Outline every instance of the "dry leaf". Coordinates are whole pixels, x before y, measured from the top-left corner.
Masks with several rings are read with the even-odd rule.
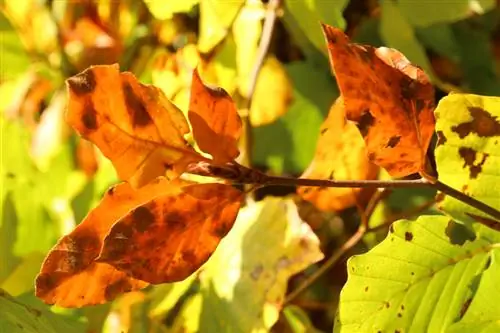
[[[86,139],[92,141],[113,164],[120,178],[131,183],[135,187],[140,187],[166,172],[169,177],[176,177],[181,174],[189,163],[206,159],[189,146],[183,136],[189,132],[189,126],[182,112],[164,96],[160,89],[153,86],[140,84],[130,72],[120,73],[118,65],[94,66],[67,80],[69,99],[67,121]]]
[[[166,179],[159,178],[157,182],[153,182],[135,191],[128,183],[121,183],[109,189],[100,203],[71,233],[60,239],[47,256],[36,280],[36,295],[48,303],[68,307],[77,307],[85,305],[104,303],[111,300],[121,293],[146,287],[147,283],[130,277],[108,264],[94,262],[101,250],[105,237],[113,224],[132,209],[151,200],[157,195],[177,191],[177,187],[172,187]]]
[[[157,196],[151,201],[134,209],[115,223],[106,237],[98,261],[108,263],[136,278],[155,284],[183,280],[205,263],[215,250],[220,241],[231,229],[236,218],[243,197],[241,192],[228,185],[220,184],[196,184],[183,187],[178,193],[168,193]]]
[[[433,113],[434,105],[434,89],[428,78],[421,69],[411,64],[401,53],[396,50],[383,47],[379,48],[351,43],[346,35],[340,30],[323,24],[323,31],[327,40],[332,69],[334,70],[340,89],[345,101],[347,119],[355,121],[365,140],[369,158],[372,162],[384,168],[394,177],[402,177],[416,172],[425,171],[427,149],[434,131],[435,122]]]
[[[355,124],[345,119],[344,101],[340,96],[331,107],[328,117],[321,126],[320,133],[314,158],[312,162],[301,178],[310,178],[344,180],[353,180],[376,179],[379,168],[368,160],[364,141]],[[298,192],[302,198],[312,203],[319,209],[325,211],[339,211],[353,206],[358,202],[362,202],[371,195],[372,189],[343,188],[299,187]]]
[[[204,84],[199,75],[196,69],[193,74],[190,103],[188,117],[193,129],[193,134],[194,138],[201,150],[211,155],[216,163],[224,163],[232,161],[239,155],[238,142],[242,129],[242,123],[233,100],[224,89],[217,87],[211,87]]]

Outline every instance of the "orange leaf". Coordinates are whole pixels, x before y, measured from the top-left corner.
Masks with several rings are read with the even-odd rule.
[[[230,186],[222,184],[197,184],[183,187],[180,194],[167,193],[157,196],[151,201],[134,209],[115,223],[106,237],[98,261],[108,263],[136,278],[155,284],[183,280],[205,263],[215,250],[222,238],[227,234],[234,224],[242,199],[242,193]]]
[[[189,133],[189,126],[182,112],[163,95],[162,91],[153,86],[140,84],[130,72],[120,73],[118,65],[94,66],[67,80],[69,99],[67,121],[85,138],[96,144],[106,157],[111,160],[120,178],[131,183],[135,187],[140,187],[166,172],[169,177],[176,177],[182,173],[189,163],[206,159],[196,152],[184,139],[184,135]]]
[[[93,304],[100,304],[115,298],[118,294],[128,291],[140,289],[146,286],[146,282],[132,278],[108,264],[94,262],[101,250],[105,237],[113,224],[132,209],[151,200],[157,195],[177,191],[165,178],[157,178],[159,179],[135,191],[128,183],[122,183],[110,188],[98,206],[69,234],[60,239],[46,257],[36,281],[36,295],[48,303],[68,307],[76,307]]]
[[[332,106],[326,120],[322,124],[314,158],[312,162],[300,178],[311,178],[345,180],[354,180],[373,179],[377,178],[379,168],[368,160],[364,141],[355,124],[345,119],[344,101],[340,96]],[[339,211],[354,206],[357,201],[361,202],[371,194],[373,189],[343,188],[298,187],[298,194],[304,199],[311,202],[319,209],[325,211]]]
[[[340,89],[345,101],[347,118],[356,122],[366,142],[369,159],[376,164],[383,167],[394,177],[401,177],[417,172],[424,171],[426,163],[426,152],[434,131],[435,122],[433,113],[434,105],[434,89],[428,78],[421,69],[411,64],[401,53],[396,50],[383,47],[379,48],[351,43],[346,35],[340,30],[323,24],[323,31],[327,40],[332,69],[334,70]]]
[[[232,161],[239,155],[238,142],[242,129],[242,124],[235,105],[233,101],[227,92],[221,88],[215,87],[210,87],[204,84],[199,76],[198,71],[194,69],[192,78],[191,95],[188,116],[193,129],[193,136],[201,150],[211,155],[216,163],[224,163]]]

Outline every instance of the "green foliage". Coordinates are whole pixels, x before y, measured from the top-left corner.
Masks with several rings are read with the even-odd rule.
[[[471,11],[477,11],[481,12],[491,10],[495,5],[495,0],[482,0],[476,1],[460,0],[452,2],[436,1],[425,1],[403,0],[399,0],[397,4],[403,14],[407,16],[412,25],[419,26],[428,26],[436,23],[457,21],[465,18],[469,16]],[[383,2],[390,2],[390,0],[383,0]]]
[[[0,82],[1,82],[7,79],[11,79],[24,72],[25,68],[29,66],[30,61],[26,54],[24,46],[18,34],[3,12],[0,12],[0,55]]]
[[[498,154],[500,142],[500,98],[475,95],[452,94],[442,99],[435,111],[437,121],[436,130],[439,139],[435,150],[438,174],[441,181],[498,209],[500,205],[498,190],[500,186],[500,176],[498,172]],[[447,196],[440,204],[441,209],[455,219],[464,223],[471,223],[475,220],[467,213],[482,215],[479,211],[470,207],[465,204]]]
[[[441,332],[454,323],[459,322],[467,311],[470,302],[479,302],[488,285],[487,272],[492,269],[497,271],[495,258],[499,253],[496,245],[500,240],[500,234],[485,227],[478,227],[475,234],[470,235],[467,229],[457,224],[445,216],[423,216],[414,221],[402,220],[394,223],[386,239],[366,254],[352,257],[348,264],[348,281],[342,291],[339,307],[338,321],[335,328],[336,332],[369,332],[378,331]],[[451,228],[459,228],[457,232],[451,234]],[[493,287],[487,292],[495,292]]]
[[[75,333],[81,333],[85,332],[84,324],[69,319],[61,315],[57,315],[52,313],[46,309],[41,309],[23,304],[12,297],[0,288],[0,332],[19,333],[58,333],[62,332]]]
[[[305,169],[313,157],[318,135],[318,131],[323,120],[326,115],[331,104],[338,95],[338,91],[329,73],[322,71],[320,67],[311,61],[291,63],[285,67],[292,81],[294,89],[294,99],[287,113],[275,122],[269,125],[253,128],[254,141],[253,154],[254,163],[267,166],[276,173],[299,173]]]

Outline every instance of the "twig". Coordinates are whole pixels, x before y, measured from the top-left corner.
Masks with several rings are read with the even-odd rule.
[[[277,185],[300,186],[325,187],[354,188],[403,188],[426,187],[432,187],[434,186],[425,179],[409,180],[338,180],[318,179],[296,178],[292,178],[276,176],[266,176],[265,181],[265,185]]]
[[[337,262],[341,258],[362,239],[366,231],[362,226],[336,251],[334,252],[328,260],[311,275],[306,278],[302,283],[285,298],[284,304],[288,304],[306,289]]]
[[[242,108],[247,111],[244,117],[243,115],[244,129],[244,156],[242,163],[246,166],[251,166],[251,153],[253,145],[250,117],[251,108],[257,82],[259,74],[264,62],[266,56],[268,52],[274,29],[277,16],[277,12],[281,5],[281,0],[270,0],[267,5],[267,10],[265,16],[263,28],[258,48],[256,57],[250,76],[250,84],[247,98],[243,102]]]
[[[368,220],[370,219],[373,214],[374,211],[377,206],[381,201],[389,196],[392,192],[392,190],[387,188],[379,188],[372,196],[369,201],[365,210],[365,214],[366,214]]]

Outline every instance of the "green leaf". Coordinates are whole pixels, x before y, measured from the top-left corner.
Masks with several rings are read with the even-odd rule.
[[[291,332],[296,333],[319,333],[322,331],[317,330],[313,325],[306,312],[299,307],[294,305],[287,305],[283,310],[283,314],[286,319],[289,326],[290,326]]]
[[[483,275],[493,257],[493,253],[500,239],[500,234],[481,225],[477,226],[474,237],[465,238],[459,243],[450,241],[446,230],[455,223],[445,216],[424,216],[419,217],[416,221],[402,220],[394,223],[386,239],[367,253],[350,258],[348,262],[348,280],[341,293],[338,316],[334,331],[339,332],[443,332],[452,324],[458,321],[465,306],[479,295],[476,288],[477,283],[482,283]]]
[[[328,65],[318,66],[309,61],[305,62],[294,62],[285,66],[294,88],[293,101],[287,113],[272,124],[252,129],[254,140],[253,151],[252,155],[254,164],[266,166],[276,173],[288,172],[297,174],[301,173],[307,168],[313,157],[319,133],[319,129],[332,103],[338,95],[338,89],[328,69]]]
[[[498,280],[500,276],[500,250],[496,249],[491,252],[491,261],[490,265],[483,273],[475,296],[471,301],[467,301],[462,308],[460,321],[450,326],[447,332],[451,333],[468,332],[484,332],[496,332],[500,331],[500,303],[496,301],[500,296],[500,290],[498,287]]]
[[[435,111],[436,123],[436,131],[438,135],[438,140],[435,152],[437,168],[440,181],[495,208],[500,210],[500,171],[498,167],[500,160],[500,98],[466,94],[451,94],[440,101]],[[470,223],[475,220],[465,213],[469,213],[484,216],[482,212],[446,195],[444,199],[438,206],[447,214],[464,223]]]
[[[187,316],[179,319],[184,325],[187,332],[260,332],[269,330],[278,318],[284,298],[289,278],[323,257],[319,249],[319,241],[307,224],[300,219],[293,200],[267,197],[264,201],[252,204],[242,209],[231,232],[223,239],[218,248],[200,273],[201,292],[187,303],[189,311],[182,312]]]
[[[85,326],[83,323],[69,320],[63,316],[54,314],[45,309],[41,310],[30,306],[25,305],[13,298],[4,291],[0,289],[0,332],[17,333],[58,333],[62,332],[73,333],[81,333],[85,332]]]
[[[17,296],[30,291],[34,290],[34,280],[39,271],[46,254],[34,252],[25,256],[6,279],[0,283],[0,288],[11,294],[9,295]]]
[[[161,20],[171,19],[175,13],[183,13],[191,11],[193,7],[199,3],[199,0],[193,0],[173,1],[154,0],[144,1],[153,16],[158,19]]]
[[[327,47],[320,26],[320,22],[322,22],[336,27],[341,29],[345,29],[345,21],[342,14],[343,11],[348,2],[347,0],[337,0],[333,1],[317,0],[286,0],[285,3],[286,8],[285,15],[290,14],[296,23],[309,40],[317,49],[322,51],[326,56],[327,52]],[[285,21],[291,19],[285,17]]]
[[[27,70],[31,63],[31,62],[25,51],[24,46],[15,29],[1,10],[0,11],[0,82],[16,77],[19,74]]]
[[[426,1],[404,0],[398,0],[397,5],[401,11],[408,19],[412,25],[419,26],[428,26],[436,23],[457,21],[471,16],[475,11],[480,13],[495,8],[495,0],[478,0],[474,1],[466,0],[457,0],[452,2],[446,1]],[[393,0],[384,0],[385,3]]]
[[[471,92],[488,95],[500,95],[500,80],[495,69],[496,60],[492,51],[491,40],[492,29],[488,27],[486,20],[488,18],[485,14],[483,17],[475,17],[468,20],[458,22],[452,25],[453,36],[456,39],[460,57],[460,65],[463,69],[468,88]],[[490,16],[496,16],[496,21],[500,21],[500,15],[498,11],[494,11]]]
[[[166,284],[154,287],[154,289],[150,292],[149,297],[151,298],[150,311],[149,315],[152,317],[156,317],[163,316],[173,309],[176,304],[186,293],[190,288],[196,278],[195,273],[185,280],[175,283]]]
[[[245,2],[245,0],[233,0],[229,1],[225,0],[205,0],[200,2],[200,12],[198,48],[201,53],[206,53],[210,51],[225,38],[238,13]]]
[[[385,43],[389,47],[394,48],[401,52],[412,62],[420,66],[432,79],[434,82],[436,79],[433,70],[425,52],[425,50],[416,38],[415,32],[413,28],[399,10],[397,5],[392,1],[382,1],[381,13],[380,34]]]

